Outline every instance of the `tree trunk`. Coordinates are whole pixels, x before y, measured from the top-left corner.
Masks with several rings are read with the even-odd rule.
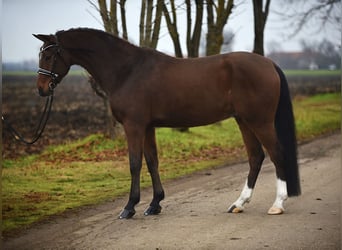
[[[225,6],[225,0],[218,0],[218,6],[216,6],[213,0],[207,0],[207,25],[208,31],[206,39],[207,39],[206,48],[206,54],[207,56],[216,54],[220,53],[223,42],[223,30],[231,13],[234,6],[234,0],[228,0]],[[215,21],[214,14],[214,9],[216,12],[216,19]]]
[[[222,43],[223,45],[223,36],[219,29],[218,31],[217,28],[218,27],[213,26],[210,28],[210,32],[207,33],[206,56],[207,54],[207,56],[211,55],[220,54]],[[209,28],[208,29],[209,31]]]
[[[128,40],[128,35],[126,21],[126,15],[125,6],[126,0],[121,0],[119,1],[120,7],[121,18],[122,26],[122,38],[126,40]],[[118,34],[112,33],[118,36],[120,34],[116,33]],[[116,0],[113,1],[116,2]]]
[[[153,16],[153,11],[154,7],[153,4],[153,0],[142,0],[140,16],[140,22],[139,26],[140,36],[139,42],[140,46],[156,49],[159,38],[160,28],[162,13],[162,0],[157,0],[155,15],[155,17],[154,21],[152,20]]]
[[[253,52],[262,55],[264,55],[264,30],[269,10],[269,8],[271,0],[266,0],[265,11],[263,11],[263,0],[253,0],[254,21],[254,34],[255,32],[254,45]]]
[[[98,0],[99,10],[103,23],[104,27],[106,31],[111,33],[113,32],[112,27],[113,27],[111,23],[111,19],[108,15],[107,8],[106,0]],[[116,2],[117,1],[113,0],[112,3],[111,8],[112,8],[114,4],[115,7],[115,11],[116,9]],[[115,15],[115,20],[116,18],[116,16]],[[116,10],[115,12],[115,14],[116,14]],[[114,1],[115,3],[113,3]]]
[[[190,0],[186,0],[187,18],[187,45],[188,57],[198,57],[199,55],[199,49],[201,34],[202,23],[203,17],[203,0],[195,0],[196,10],[195,23],[194,28],[192,33],[192,31],[191,4]]]

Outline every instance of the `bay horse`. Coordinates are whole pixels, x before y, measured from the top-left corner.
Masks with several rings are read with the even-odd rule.
[[[50,96],[57,85],[68,72],[72,65],[79,65],[86,69],[109,97],[113,116],[123,125],[128,145],[131,185],[128,203],[119,215],[120,219],[133,217],[135,213],[134,207],[140,201],[140,174],[144,155],[153,184],[153,200],[143,214],[148,215],[160,214],[161,210],[160,201],[164,199],[164,192],[158,170],[158,160],[155,133],[155,127],[191,127],[211,124],[231,117],[235,119],[241,131],[248,155],[250,170],[240,196],[227,210],[232,213],[242,212],[245,204],[249,202],[263,161],[265,157],[264,149],[267,151],[276,168],[276,199],[267,214],[282,214],[284,210],[283,202],[290,196],[300,195],[300,187],[294,119],[291,100],[286,79],[281,69],[271,60],[256,54],[245,52],[236,52],[200,58],[183,59],[172,57],[152,49],[139,47],[103,31],[84,28],[59,31],[52,35],[33,35],[45,43],[41,46],[37,84],[40,96]]]

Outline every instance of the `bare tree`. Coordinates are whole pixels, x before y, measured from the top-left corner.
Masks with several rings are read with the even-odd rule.
[[[162,15],[162,8],[163,0],[156,0],[156,4],[154,0],[141,0],[140,22],[139,24],[140,38],[139,45],[152,48],[156,48],[158,43],[160,27]],[[110,33],[116,36],[121,37],[126,40],[128,40],[128,35],[126,17],[126,0],[110,0],[110,8],[108,8],[106,0],[98,0],[98,7],[90,0],[88,0],[99,12],[101,16],[105,30]],[[121,26],[122,33],[121,35],[118,26],[118,15],[117,6],[119,6],[120,10]]]
[[[126,40],[128,39],[126,20],[126,13],[125,8],[126,0],[111,0],[110,3],[110,8],[108,9],[107,5],[106,0],[98,0],[98,7],[94,3],[89,0],[88,0],[99,12],[101,16],[103,22],[104,28],[106,31],[117,36],[120,36],[118,26],[118,22],[117,7],[119,4],[120,8],[121,21],[122,31],[122,38]]]
[[[324,38],[323,40],[319,41],[314,41],[310,40],[310,41],[302,39],[300,42],[303,53],[312,57],[312,60],[317,64],[319,68],[328,68],[332,66],[340,69],[341,61],[340,49],[336,46],[330,41]]]
[[[169,2],[171,10],[169,12],[169,10],[165,2],[163,2],[162,8],[165,19],[169,33],[174,45],[175,56],[178,57],[182,58],[183,56],[182,50],[180,42],[178,29],[177,26],[177,14],[176,12],[177,10],[175,6],[175,2],[174,0],[170,0]]]
[[[274,13],[283,18],[285,25],[287,38],[292,38],[304,31],[308,36],[319,33],[324,32],[329,36],[329,40],[333,41],[336,46],[341,46],[341,10],[342,12],[341,0],[288,0],[288,4],[278,6],[277,10],[273,10]]]
[[[195,6],[196,10],[195,17],[195,22],[194,27],[192,32],[192,13],[191,2],[190,0],[186,0],[187,20],[187,34],[186,38],[187,44],[188,57],[197,57],[199,56],[199,52],[201,33],[203,14],[203,0],[195,0]]]
[[[217,5],[214,0],[207,0],[207,32],[206,55],[210,55],[219,54],[221,50],[221,47],[223,43],[223,29],[226,24],[234,6],[234,0],[227,0],[229,1],[222,0],[218,0]]]
[[[253,52],[262,55],[264,55],[264,31],[268,14],[269,12],[269,8],[271,0],[266,0],[265,7],[263,4],[263,0],[253,0],[254,21],[254,35],[255,33],[254,42],[254,47]]]
[[[159,37],[161,20],[162,16],[162,8],[163,0],[157,0],[155,15],[155,18],[153,22],[153,17],[154,1],[152,0],[142,0],[141,4],[140,25],[140,46],[150,47],[155,49],[157,46],[158,41]]]
[[[312,25],[315,21],[316,33],[322,30],[328,25],[334,25],[335,29],[340,31],[341,13],[341,0],[327,0],[305,1],[295,1],[291,0],[290,2],[295,6],[291,14],[285,14],[286,17],[291,20],[291,26],[295,28],[291,35],[292,36],[297,34],[308,25]]]

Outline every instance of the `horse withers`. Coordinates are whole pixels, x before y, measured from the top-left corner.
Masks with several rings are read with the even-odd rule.
[[[250,170],[244,187],[238,199],[228,208],[228,212],[238,213],[243,211],[245,204],[250,201],[261,166],[265,156],[265,148],[276,168],[276,198],[268,213],[273,214],[281,214],[284,210],[284,201],[290,196],[300,195],[300,183],[297,159],[295,128],[292,106],[286,78],[280,68],[267,58],[252,53],[238,52],[193,59],[181,59],[169,56],[152,49],[137,47],[119,38],[102,31],[91,29],[80,28],[60,31],[53,35],[34,35],[44,43],[40,52],[37,86],[41,96],[50,96],[57,85],[68,72],[71,65],[79,65],[86,69],[109,97],[113,116],[123,125],[128,144],[131,186],[128,202],[118,218],[131,218],[136,213],[134,208],[140,199],[140,175],[143,155],[152,179],[153,197],[149,207],[145,210],[144,215],[160,214],[161,210],[160,202],[164,197],[164,191],[160,180],[155,132],[155,127],[189,127],[206,125],[232,117],[236,120],[241,131],[248,155]]]

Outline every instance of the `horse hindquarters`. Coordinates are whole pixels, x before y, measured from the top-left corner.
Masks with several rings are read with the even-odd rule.
[[[242,133],[249,157],[250,170],[247,182],[238,200],[229,208],[228,212],[240,212],[244,209],[242,205],[250,200],[258,173],[260,169],[261,163],[262,149],[257,150],[258,141],[264,146],[276,168],[277,182],[277,195],[274,203],[268,213],[271,214],[280,214],[284,211],[283,202],[290,196],[300,195],[300,184],[297,161],[296,141],[294,120],[292,106],[286,79],[281,70],[276,65],[275,67],[280,80],[280,93],[278,103],[276,107],[274,119],[269,122],[263,122],[262,116],[260,119],[247,122],[242,119],[237,119],[240,129]],[[258,154],[260,160],[258,161]]]

